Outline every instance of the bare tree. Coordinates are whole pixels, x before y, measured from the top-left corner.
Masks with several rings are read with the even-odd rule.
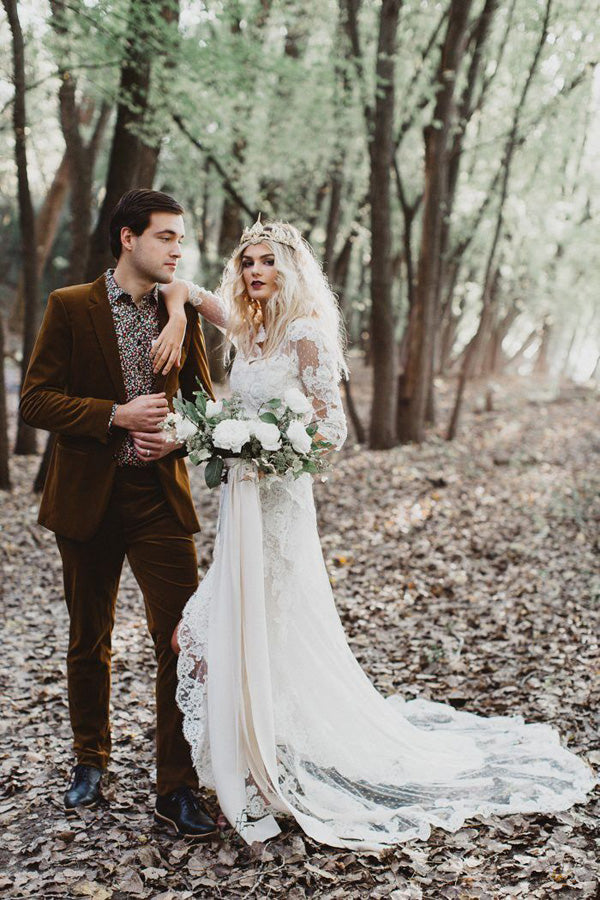
[[[438,90],[432,121],[425,129],[425,186],[423,202],[423,217],[415,299],[409,316],[406,366],[403,374],[398,413],[399,437],[401,441],[423,441],[426,412],[433,373],[434,338],[441,276],[442,229],[448,198],[448,171],[451,129],[454,117],[454,98],[457,73],[465,51],[465,37],[472,0],[451,0],[447,27],[437,75]]]
[[[539,36],[527,75],[514,110],[511,128],[505,144],[502,159],[502,181],[493,236],[487,259],[483,281],[482,307],[477,331],[465,354],[457,388],[455,401],[447,433],[447,439],[452,440],[456,436],[462,405],[466,383],[472,372],[482,345],[488,335],[493,321],[497,262],[497,253],[504,220],[504,210],[507,197],[513,160],[519,144],[518,136],[519,128],[527,97],[538,67],[547,36],[552,4],[552,0],[547,0]]]
[[[55,240],[61,215],[68,192],[69,184],[69,172],[67,155],[65,152],[55,172],[51,184],[41,205],[37,212],[35,222],[35,230],[37,241],[37,272],[38,282],[42,280],[43,273]],[[11,317],[11,327],[14,331],[23,327],[24,315],[23,276],[21,272],[17,293],[17,297]]]
[[[394,88],[396,36],[401,0],[383,0],[380,12],[378,47],[376,69],[376,96],[370,145],[371,271],[371,329],[374,397],[371,412],[369,444],[372,449],[388,449],[396,443],[395,417],[396,397],[396,356],[395,323],[392,295],[391,172],[394,149],[394,116],[395,94]]]
[[[78,105],[76,98],[77,85],[76,78],[69,65],[68,43],[69,39],[69,17],[80,13],[77,2],[67,5],[64,0],[50,0],[51,24],[60,41],[59,45],[61,56],[59,67],[60,84],[59,91],[59,117],[66,148],[66,154],[69,164],[70,199],[71,213],[70,221],[71,239],[70,260],[66,278],[70,284],[82,282],[86,271],[91,227],[93,174],[96,157],[111,109],[109,103],[103,102],[89,142],[85,143],[80,127],[93,121],[94,104],[85,99]]]
[[[19,215],[23,272],[24,312],[21,375],[21,383],[23,383],[37,332],[38,290],[35,227],[35,218],[28,177],[26,136],[27,134],[25,96],[26,89],[24,40],[19,19],[16,0],[2,0],[10,26],[12,38],[13,77],[15,91],[13,107],[13,124],[15,140],[15,154],[17,173]],[[36,431],[19,419],[15,449],[16,454],[31,454],[36,452]]]
[[[402,0],[383,0],[380,8],[376,68],[376,85],[374,106],[367,96],[364,78],[364,65],[358,23],[360,0],[341,0],[341,10],[361,95],[368,138],[370,163],[369,200],[371,223],[371,358],[374,388],[369,437],[370,448],[383,449],[392,447],[396,441],[395,431],[396,359],[395,327],[392,294],[393,273],[391,227],[391,169],[394,150],[395,60],[397,27]]]
[[[9,463],[8,418],[7,420],[6,390],[4,368],[4,322],[2,314],[0,312],[0,489],[6,490],[10,490],[11,486],[10,478]]]
[[[130,0],[128,36],[121,70],[117,116],[109,159],[105,193],[97,223],[91,237],[85,278],[91,280],[112,263],[108,240],[109,223],[112,211],[121,196],[133,187],[152,187],[161,144],[154,142],[149,144],[140,138],[139,131],[149,110],[152,66],[154,60],[169,50],[157,40],[156,27],[159,22],[175,28],[179,13],[179,1],[166,3],[161,0]]]

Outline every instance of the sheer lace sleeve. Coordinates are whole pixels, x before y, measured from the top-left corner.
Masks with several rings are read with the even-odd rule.
[[[328,349],[325,337],[316,324],[307,319],[299,319],[292,323],[289,333],[290,354],[297,359],[298,370],[306,395],[312,402],[318,424],[318,432],[338,450],[342,447],[347,435],[346,421],[339,388],[339,375],[334,357]]]
[[[189,296],[189,302],[198,309],[201,315],[222,331],[226,331],[229,316],[227,307],[223,299],[217,295],[189,281],[184,281],[188,288]]]

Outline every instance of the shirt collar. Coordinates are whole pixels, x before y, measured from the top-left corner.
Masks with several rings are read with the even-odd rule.
[[[113,304],[123,299],[127,299],[133,302],[130,294],[120,287],[114,276],[114,269],[109,268],[105,273],[105,278],[109,302]],[[155,284],[153,288],[141,298],[140,306],[147,304],[158,304],[158,284]]]

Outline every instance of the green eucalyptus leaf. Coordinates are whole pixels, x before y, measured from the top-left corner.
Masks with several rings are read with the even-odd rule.
[[[205,482],[210,489],[220,486],[224,462],[221,457],[212,457],[208,462],[205,469]]]
[[[277,417],[272,413],[267,412],[260,415],[260,420],[267,423],[275,424],[279,423]]]
[[[206,410],[207,399],[205,393],[198,393],[195,404],[195,408],[199,411],[202,416],[205,416]]]
[[[194,422],[198,422],[198,415],[197,410],[195,404],[189,401],[184,400],[183,405],[183,409],[182,411],[187,418]]]

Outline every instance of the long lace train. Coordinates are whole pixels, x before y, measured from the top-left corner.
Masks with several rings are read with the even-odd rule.
[[[333,846],[375,850],[413,838],[427,838],[432,825],[455,831],[472,815],[562,810],[582,800],[596,781],[587,765],[560,745],[558,733],[545,724],[524,724],[520,717],[484,718],[424,700],[384,699],[371,684],[350,651],[335,606],[319,543],[310,477],[256,482],[247,466],[235,464],[223,489],[214,564],[185,609],[180,634],[178,702],[184,714],[184,727],[201,783],[216,789],[223,811],[246,841],[263,840],[278,833],[276,813],[292,815],[310,837]]]

